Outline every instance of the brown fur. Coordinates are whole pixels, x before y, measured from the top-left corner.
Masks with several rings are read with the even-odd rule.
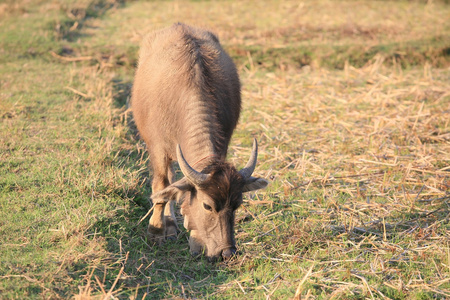
[[[215,210],[219,212],[226,207],[231,207],[231,209],[236,210],[242,203],[242,191],[245,185],[245,181],[236,169],[228,163],[220,162],[215,162],[207,167],[201,172],[213,175],[210,179],[203,185],[198,188],[208,195],[214,200],[215,206]]]
[[[224,161],[230,139],[239,117],[241,104],[239,79],[234,65],[228,55],[224,52],[217,39],[212,33],[187,26],[183,24],[176,24],[171,27],[147,36],[143,44],[133,90],[132,105],[137,126],[143,138],[149,146],[149,150],[152,160],[152,165],[163,157],[169,160],[176,160],[175,146],[180,144],[188,162],[192,164],[199,158],[213,153],[219,155]]]

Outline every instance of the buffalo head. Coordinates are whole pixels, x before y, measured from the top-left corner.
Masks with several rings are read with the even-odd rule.
[[[234,224],[235,212],[242,203],[242,193],[263,188],[269,183],[264,179],[251,176],[255,168],[257,160],[257,144],[255,139],[250,159],[242,170],[238,171],[230,164],[220,161],[212,162],[200,172],[191,167],[185,159],[180,146],[177,146],[177,157],[181,170],[185,177],[153,195],[153,199],[163,199],[167,201],[177,200],[181,202],[181,212],[184,217],[184,227],[190,231],[190,250],[193,255],[204,253],[211,260],[215,260],[221,257],[228,259],[237,252],[234,237]]]

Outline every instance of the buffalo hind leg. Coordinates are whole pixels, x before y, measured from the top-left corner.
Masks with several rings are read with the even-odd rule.
[[[164,211],[165,233],[166,238],[171,239],[176,239],[179,230],[178,229],[177,223],[175,215],[175,201],[169,201],[166,205]],[[171,185],[175,180],[175,173],[172,164],[169,164],[168,169],[168,177]]]
[[[154,241],[160,244],[165,240],[165,232],[166,228],[164,212],[165,210],[166,204],[164,201],[157,203],[153,203],[153,213],[150,219],[148,229],[149,237]],[[167,175],[168,168],[169,162],[165,157],[162,161],[157,159],[158,155],[155,155],[155,153],[150,153],[150,157],[153,171],[152,190],[152,195],[162,190],[170,184]],[[153,199],[154,202],[158,199]]]
[[[178,227],[176,222],[175,211],[175,207],[174,209],[175,204],[174,201],[171,201],[166,204],[164,211],[165,232],[165,237],[172,240],[176,239],[178,234]]]

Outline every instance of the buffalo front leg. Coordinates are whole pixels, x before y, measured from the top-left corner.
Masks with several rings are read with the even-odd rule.
[[[157,203],[153,205],[153,213],[151,217],[149,222],[148,231],[150,239],[151,239],[159,244],[160,244],[164,241],[165,235],[165,223],[164,214],[165,204],[163,203]]]
[[[176,239],[178,232],[178,227],[176,221],[174,205],[175,206],[174,200],[167,203],[158,203],[154,204],[153,209],[153,213],[149,223],[148,231],[152,239],[159,243],[163,242],[166,238],[171,239]]]

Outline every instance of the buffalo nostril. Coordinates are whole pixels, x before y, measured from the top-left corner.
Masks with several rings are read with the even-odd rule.
[[[236,250],[233,248],[228,248],[222,251],[222,257],[226,260],[230,259],[232,256],[236,254]]]

